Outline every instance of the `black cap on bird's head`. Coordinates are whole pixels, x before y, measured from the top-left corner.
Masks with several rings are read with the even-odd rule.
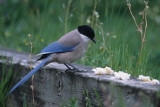
[[[94,31],[90,26],[86,25],[81,25],[83,26],[78,26],[78,31],[82,34],[86,36],[90,39],[95,43],[96,43],[95,36],[95,32]]]

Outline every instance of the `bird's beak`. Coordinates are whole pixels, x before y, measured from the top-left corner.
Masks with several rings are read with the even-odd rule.
[[[96,39],[94,38],[91,40],[95,43],[96,43]]]

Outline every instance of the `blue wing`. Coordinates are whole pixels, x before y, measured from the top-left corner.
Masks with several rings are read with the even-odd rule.
[[[78,45],[72,46],[64,46],[64,45],[57,42],[54,42],[48,45],[48,46],[41,50],[41,51],[38,55],[46,54],[55,53],[68,52],[75,50],[73,49]]]

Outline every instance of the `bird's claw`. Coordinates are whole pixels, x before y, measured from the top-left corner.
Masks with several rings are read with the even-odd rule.
[[[67,63],[64,63],[68,69],[66,69],[72,71],[77,72],[75,71],[82,72],[86,72],[86,70],[82,69],[80,69],[76,67],[71,64]],[[69,65],[73,68],[71,68],[68,66]]]

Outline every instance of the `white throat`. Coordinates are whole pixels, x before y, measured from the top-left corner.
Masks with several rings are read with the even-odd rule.
[[[89,40],[90,39],[86,36],[82,34],[80,34],[81,37],[84,42],[88,42]]]

